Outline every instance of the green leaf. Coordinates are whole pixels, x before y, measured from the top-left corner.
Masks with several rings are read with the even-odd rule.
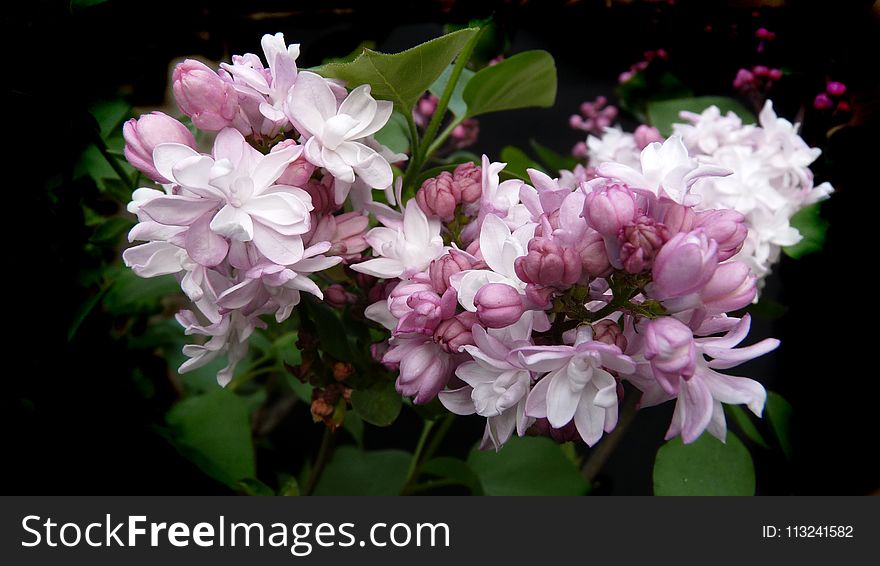
[[[132,314],[146,314],[156,312],[160,308],[162,299],[180,293],[179,285],[174,276],[168,275],[151,278],[141,278],[128,268],[119,267],[113,274],[114,282],[104,298],[104,305],[110,313],[115,315]]]
[[[820,204],[815,204],[799,210],[790,220],[790,224],[800,232],[803,240],[792,246],[783,247],[784,253],[790,257],[797,259],[814,252],[819,251],[823,248],[829,223],[820,216]]]
[[[520,53],[502,61],[496,65],[484,68],[471,77],[464,89],[462,96],[464,102],[467,106],[466,116],[470,117],[493,112],[530,107],[551,107],[555,102],[557,87],[556,67],[553,58],[547,51],[535,50]]]
[[[616,92],[621,108],[632,114],[640,121],[644,122],[648,121],[646,111],[648,102],[662,100],[688,98],[693,96],[693,92],[680,80],[675,75],[651,66],[647,70],[636,73],[633,78],[617,87]]]
[[[353,438],[359,448],[363,449],[364,426],[364,422],[360,416],[354,411],[348,411],[345,415],[345,419],[343,423],[343,427]]]
[[[352,354],[345,329],[336,311],[317,299],[310,299],[302,302],[300,308],[306,305],[309,313],[315,322],[321,350],[328,353],[338,360],[347,361],[352,359]]]
[[[88,316],[94,309],[97,304],[101,302],[107,292],[111,288],[108,286],[94,294],[80,306],[68,329],[67,340],[72,341],[81,325]]]
[[[752,420],[749,413],[740,406],[736,405],[724,405],[725,411],[730,419],[735,422],[741,432],[749,439],[753,442],[764,448],[769,448],[769,446]]]
[[[128,218],[116,217],[112,217],[101,223],[95,230],[89,239],[91,242],[101,244],[114,244],[120,240],[122,235],[130,229],[134,224],[132,220]]]
[[[298,338],[298,333],[295,331],[284,334],[273,342],[272,347],[280,359],[285,363],[292,366],[296,366],[302,363],[301,354],[300,350],[296,346],[296,342]]]
[[[341,446],[336,451],[325,469],[315,490],[315,495],[370,495],[374,496],[399,494],[405,483],[412,454],[397,450],[389,450],[365,452],[351,446]]]
[[[387,426],[393,423],[401,411],[402,403],[401,395],[396,391],[393,381],[382,381],[368,388],[353,390],[351,396],[352,409],[365,421],[376,426]]]
[[[793,411],[792,406],[782,396],[777,393],[770,391],[768,395],[765,409],[767,418],[779,444],[787,458],[791,459],[792,453],[791,428],[791,418]]]
[[[705,432],[694,443],[686,445],[677,437],[668,442],[659,449],[656,456],[653,473],[654,495],[755,495],[755,474],[751,456],[746,448],[734,434],[728,432],[726,444]]]
[[[539,144],[536,140],[531,140],[530,143],[538,158],[543,165],[546,166],[546,171],[554,173],[550,176],[555,176],[559,171],[566,170],[572,170],[580,163],[574,156],[560,154],[551,149]]]
[[[468,488],[473,495],[482,495],[483,493],[481,484],[479,479],[472,469],[463,461],[456,458],[446,457],[437,457],[427,462],[422,466],[421,471],[423,474],[435,476],[441,479],[457,483]]]
[[[460,117],[466,115],[467,111],[467,106],[463,99],[463,94],[465,86],[476,73],[464,67],[461,73],[454,89],[447,108],[456,116]],[[430,92],[439,98],[442,96],[451,75],[454,65],[449,65],[429,88]]]
[[[476,448],[470,452],[467,463],[476,474],[486,495],[583,495],[590,486],[559,445],[546,437],[519,437],[513,436],[499,452],[480,450]]]
[[[673,130],[672,124],[684,122],[678,114],[682,111],[688,111],[699,113],[711,106],[717,106],[723,115],[732,110],[746,124],[755,123],[756,119],[753,113],[737,100],[724,97],[708,96],[688,98],[680,98],[652,101],[647,103],[647,111],[650,124],[657,128],[665,136],[670,136]]]
[[[235,488],[242,494],[250,496],[274,496],[275,494],[271,488],[259,480],[252,478],[246,478],[235,482]]]
[[[398,112],[393,112],[387,124],[374,135],[375,139],[395,153],[404,153],[408,152],[410,145],[408,125],[405,117]]]
[[[364,84],[371,84],[373,97],[392,101],[397,109],[404,114],[410,112],[418,99],[434,82],[455,58],[467,42],[479,30],[468,28],[445,35],[396,54],[384,54],[366,48],[354,61],[343,63],[329,63],[313,70],[324,77],[345,80],[349,89]]]
[[[347,63],[353,61],[362,53],[364,49],[373,49],[377,46],[374,41],[367,40],[361,42],[356,48],[344,56],[327,58],[322,61],[322,65],[333,63]]]
[[[247,403],[229,390],[218,389],[205,394],[188,398],[175,405],[165,417],[172,434],[172,438],[179,449],[208,474],[222,482],[231,485],[240,480],[255,477],[255,462]]]
[[[131,107],[124,99],[113,99],[99,102],[90,108],[90,112],[99,125],[101,137],[105,140],[115,135],[121,137],[121,127],[123,122],[131,116]]]
[[[301,494],[298,482],[296,478],[291,476],[284,483],[280,489],[278,495],[283,496],[298,496]]]
[[[529,177],[527,171],[528,167],[544,171],[544,168],[530,157],[521,149],[511,146],[505,146],[501,152],[501,160],[507,164],[503,171],[518,178],[528,181]]]

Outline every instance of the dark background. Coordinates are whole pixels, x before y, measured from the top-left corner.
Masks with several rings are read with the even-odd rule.
[[[582,101],[613,92],[618,74],[640,59],[643,51],[662,47],[670,53],[670,69],[699,94],[732,94],[730,84],[737,68],[758,63],[753,30],[763,26],[777,32],[778,39],[759,62],[797,70],[772,93],[778,114],[792,119],[831,78],[848,84],[855,110],[851,126],[826,141],[827,121],[807,110],[804,135],[812,145],[824,145],[828,159],[817,166],[817,181],[831,180],[838,191],[822,209],[831,226],[825,251],[797,261],[784,258],[766,294],[789,308],[784,317],[756,321],[754,340],[773,335],[783,340],[781,349],[741,371],[784,395],[795,407],[795,458],[789,463],[777,452],[754,450],[759,494],[866,494],[878,489],[876,404],[880,391],[875,360],[876,277],[867,272],[876,254],[876,142],[878,18],[871,1],[773,2],[561,2],[417,2],[403,8],[375,2],[111,2],[72,12],[67,2],[20,2],[5,24],[6,144],[3,230],[6,246],[5,338],[3,488],[5,493],[228,493],[183,457],[158,433],[164,414],[179,394],[167,378],[164,361],[149,352],[133,356],[113,333],[114,319],[99,309],[87,318],[72,342],[66,336],[72,317],[96,290],[82,283],[80,273],[96,260],[82,251],[90,232],[84,227],[79,203],[94,196],[94,189],[72,180],[68,171],[89,139],[88,107],[97,100],[124,95],[137,108],[163,105],[170,61],[190,55],[221,61],[233,53],[258,52],[261,34],[283,31],[288,41],[302,43],[301,68],[350,52],[363,40],[374,40],[382,51],[395,52],[441,34],[441,23],[462,23],[491,15],[512,40],[510,52],[539,48],[551,51],[558,65],[559,91],[554,108],[508,112],[480,118],[481,134],[474,151],[496,157],[505,144],[526,147],[532,138],[565,154],[583,135],[568,128],[568,117]],[[620,494],[651,493],[651,465],[671,413],[671,406],[644,411],[608,464],[598,492]],[[306,411],[278,429],[287,450],[280,463],[294,467],[315,450],[317,432]],[[371,434],[368,443],[377,447],[412,447],[419,432],[416,417],[406,410],[394,427]],[[465,451],[481,436],[482,419],[459,419],[441,451]],[[153,393],[147,398],[131,375],[134,367],[150,379]],[[54,178],[62,183],[51,200],[45,184]],[[120,250],[108,249],[105,262]]]

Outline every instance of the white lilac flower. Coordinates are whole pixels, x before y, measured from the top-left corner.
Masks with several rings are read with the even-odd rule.
[[[625,132],[620,127],[605,127],[600,138],[591,134],[587,139],[587,146],[588,164],[593,167],[605,162],[617,162],[635,168],[639,166],[639,159],[640,151],[632,134]]]

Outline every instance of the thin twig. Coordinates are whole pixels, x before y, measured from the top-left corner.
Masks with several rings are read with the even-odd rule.
[[[303,492],[305,496],[312,495],[328,462],[333,450],[335,435],[328,426],[325,428],[318,454],[307,484]]]

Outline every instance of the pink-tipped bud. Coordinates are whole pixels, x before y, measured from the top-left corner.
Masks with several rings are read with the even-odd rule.
[[[479,134],[479,122],[475,119],[469,118],[464,121],[453,129],[451,136],[454,142],[454,146],[459,149],[465,148],[477,142]]]
[[[289,164],[285,170],[274,184],[287,185],[297,187],[305,187],[317,167],[306,160],[304,155],[300,155],[296,160]],[[274,153],[297,145],[296,140],[288,139],[280,142],[271,148],[270,153]]]
[[[350,212],[333,217],[335,224],[335,230],[330,240],[332,246],[327,254],[340,256],[347,260],[354,259],[369,246],[364,237],[369,228],[369,217],[361,212]]]
[[[697,217],[692,207],[688,207],[671,201],[663,201],[662,222],[669,232],[670,236],[682,232],[689,232],[693,230],[695,226]]]
[[[756,279],[747,265],[738,261],[733,261],[719,265],[713,276],[700,293],[701,302],[709,314],[720,314],[744,308],[752,302],[757,294]]]
[[[432,291],[418,291],[408,297],[406,303],[411,310],[399,319],[397,326],[394,331],[394,335],[410,333],[432,334],[448,312],[444,310],[445,305],[441,297]]]
[[[842,96],[846,93],[847,89],[844,83],[836,81],[832,81],[827,84],[826,91],[829,95],[836,97]]]
[[[642,216],[632,224],[624,227],[621,233],[623,243],[620,250],[620,256],[624,269],[629,273],[637,274],[650,269],[657,253],[669,238],[669,233],[665,226],[656,222],[650,217]]]
[[[453,179],[457,188],[457,192],[460,196],[461,201],[465,203],[472,203],[478,200],[482,195],[482,173],[480,167],[471,162],[467,162],[457,166],[453,173]]]
[[[459,314],[440,323],[434,333],[434,340],[446,351],[450,353],[455,353],[459,352],[462,346],[474,344],[471,329],[478,321],[475,313],[467,312]]]
[[[593,340],[616,346],[623,352],[627,349],[628,342],[618,323],[611,320],[603,320],[593,324]]]
[[[814,108],[818,110],[825,110],[830,108],[834,105],[832,101],[828,95],[824,93],[819,93],[815,98],[813,104]]]
[[[664,141],[664,139],[657,128],[643,124],[637,127],[634,133],[635,142],[639,149],[643,149],[651,143]]]
[[[174,67],[172,78],[172,88],[176,102],[181,111],[192,119],[194,126],[206,131],[218,131],[230,125],[238,111],[238,97],[233,85],[222,80],[218,74],[199,61],[188,59]]]
[[[314,208],[312,212],[318,215],[326,215],[336,210],[338,206],[335,202],[333,185],[334,181],[333,177],[328,174],[320,181],[311,180],[300,186],[304,190],[311,196],[312,204]]]
[[[652,296],[660,300],[686,296],[702,289],[711,278],[718,265],[717,243],[708,237],[703,230],[698,229],[691,232],[678,234],[672,237],[660,250],[654,259],[652,271],[652,282],[648,290]]]
[[[354,294],[347,292],[343,286],[339,284],[332,284],[323,290],[324,300],[333,307],[341,308],[348,304],[352,303],[358,298]]]
[[[697,213],[694,227],[703,229],[708,237],[714,240],[718,246],[718,261],[724,261],[736,255],[740,250],[748,234],[748,230],[745,217],[739,212],[728,209],[721,209]]]
[[[585,142],[581,141],[576,143],[573,147],[571,151],[572,156],[580,159],[584,159],[588,157],[588,148]]]
[[[501,283],[491,283],[483,286],[476,294],[474,298],[474,303],[477,308],[477,316],[481,324],[489,328],[502,328],[515,323],[519,320],[524,311],[522,296],[514,287]]]
[[[445,221],[453,220],[456,207],[460,201],[460,194],[457,193],[452,174],[445,171],[436,177],[427,179],[423,183],[416,196],[417,201],[422,211],[429,215],[436,216]]]
[[[527,310],[544,310],[550,306],[551,300],[557,291],[556,287],[545,287],[533,284],[527,284],[525,291],[525,298],[524,305]]]
[[[771,32],[765,28],[762,27],[757,30],[756,29],[755,36],[759,39],[766,39],[770,36]]]
[[[769,68],[763,65],[758,65],[753,67],[752,71],[755,76],[762,77],[767,77],[769,73]]]
[[[749,88],[754,84],[755,78],[754,74],[750,71],[742,68],[738,70],[733,83],[734,88],[739,89]]]
[[[844,101],[840,101],[837,106],[836,110],[839,112],[844,113],[848,113],[852,110],[848,102]]]
[[[780,81],[783,76],[782,70],[775,68],[771,68],[768,72],[768,78],[772,81]]]
[[[156,169],[153,159],[153,151],[157,145],[164,143],[178,143],[196,149],[196,141],[191,132],[180,122],[160,112],[154,112],[143,115],[138,119],[132,119],[126,122],[123,127],[123,136],[125,140],[124,154],[130,164],[150,178],[161,183],[167,183],[171,181],[164,178]]]
[[[599,277],[607,275],[611,269],[611,265],[608,256],[604,240],[600,234],[593,230],[589,230],[584,235],[577,243],[579,253],[582,265],[582,272],[592,277]]]
[[[667,316],[650,321],[647,325],[644,332],[645,345],[644,356],[650,363],[654,377],[668,394],[677,394],[679,378],[690,379],[696,370],[696,348],[691,329],[677,319]]]
[[[580,256],[572,248],[564,248],[548,238],[541,237],[530,240],[527,255],[516,258],[514,263],[516,273],[523,282],[541,285],[547,287],[565,288],[577,282],[581,278],[582,268]]]
[[[432,261],[429,267],[429,275],[434,291],[440,294],[444,293],[449,286],[450,277],[455,274],[473,268],[472,263],[468,255],[457,250],[453,249],[446,254],[437,259]]]
[[[627,187],[621,185],[613,184],[597,191],[589,193],[586,198],[583,215],[589,226],[605,237],[616,237],[622,228],[633,221],[637,208],[635,196]]]

